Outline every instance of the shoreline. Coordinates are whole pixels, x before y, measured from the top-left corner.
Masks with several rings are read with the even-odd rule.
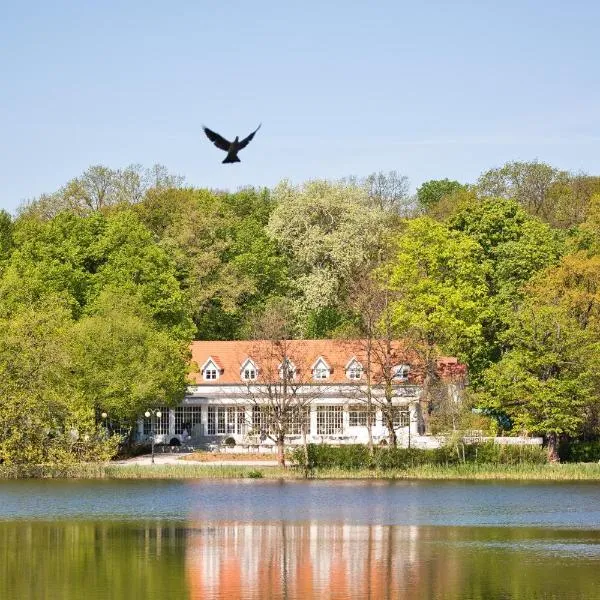
[[[498,465],[490,464],[428,465],[404,469],[376,470],[360,469],[354,470],[334,468],[314,470],[307,476],[300,468],[289,466],[285,469],[273,465],[205,463],[182,461],[176,463],[166,464],[106,463],[91,463],[67,466],[49,466],[19,467],[0,466],[0,480],[17,479],[177,479],[238,480],[257,479],[280,480],[371,480],[388,481],[417,480],[528,481],[600,481],[600,463],[586,463]]]

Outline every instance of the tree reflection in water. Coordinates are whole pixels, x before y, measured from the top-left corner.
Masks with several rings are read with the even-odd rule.
[[[488,600],[496,598],[520,600],[549,597],[593,599],[599,597],[600,535],[598,531],[495,527],[429,527],[335,524],[320,522],[180,522],[0,521],[0,598],[21,600],[49,598],[130,600],[136,598],[220,599],[321,598],[419,599],[423,598]]]

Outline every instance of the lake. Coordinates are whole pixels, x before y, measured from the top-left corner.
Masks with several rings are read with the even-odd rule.
[[[111,481],[34,480],[0,482],[0,600],[143,599],[309,599],[388,598],[462,600],[561,598],[600,599],[600,485],[595,483],[391,482],[211,481]]]

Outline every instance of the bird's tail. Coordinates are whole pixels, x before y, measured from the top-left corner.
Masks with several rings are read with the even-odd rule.
[[[237,155],[229,156],[229,155],[221,162],[224,163],[230,163],[241,162]]]

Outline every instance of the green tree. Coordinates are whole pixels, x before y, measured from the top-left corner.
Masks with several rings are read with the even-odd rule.
[[[381,209],[371,207],[366,190],[356,186],[318,181],[313,181],[297,188],[284,181],[275,189],[274,195],[277,205],[272,214],[267,229],[280,244],[289,258],[292,291],[297,300],[297,309],[303,330],[306,326],[306,315],[327,308],[342,308],[348,295],[348,285],[354,275],[366,267],[380,248],[388,217]]]
[[[487,315],[486,306],[487,291],[486,274],[481,246],[465,234],[450,230],[446,226],[427,217],[422,217],[410,221],[398,239],[397,250],[389,266],[389,288],[395,294],[391,304],[392,317],[395,330],[400,337],[411,341],[414,349],[419,352],[425,365],[423,401],[425,405],[424,415],[427,425],[427,417],[432,409],[430,393],[437,378],[437,359],[441,353],[458,356],[469,364],[476,362],[482,351],[483,333],[482,324]]]
[[[275,241],[266,234],[265,226],[274,205],[267,191],[246,188],[234,194],[216,193],[205,190],[184,189],[152,190],[135,209],[146,226],[157,236],[161,247],[165,249],[175,262],[179,279],[196,326],[196,338],[201,339],[234,339],[241,336],[249,315],[270,297],[282,294],[287,284],[287,264]]]
[[[71,180],[55,193],[45,194],[20,206],[20,214],[50,220],[62,212],[68,212],[82,216],[98,211],[104,211],[120,205],[133,205],[139,202],[149,190],[182,187],[183,177],[169,174],[165,167],[157,164],[148,170],[137,164],[121,169],[112,169],[102,165],[91,165],[82,175]]]
[[[83,460],[107,460],[115,452],[116,444],[102,436],[95,422],[92,408],[78,388],[73,371],[73,326],[69,309],[60,298],[48,296],[41,304],[20,306],[7,317],[0,317],[0,461],[6,464],[61,463]]]
[[[577,435],[584,418],[584,410],[591,393],[597,353],[597,344],[590,334],[579,327],[574,319],[567,314],[563,307],[537,299],[530,298],[519,311],[515,313],[513,323],[506,335],[510,348],[498,363],[492,366],[485,375],[484,397],[486,406],[500,409],[509,415],[517,429],[522,432],[545,435],[547,441],[549,460],[558,461],[558,442],[560,435]]]
[[[120,289],[105,289],[90,308],[89,314],[77,322],[73,329],[73,341],[75,352],[74,366],[78,385],[82,394],[94,408],[96,414],[105,411],[111,419],[132,427],[136,419],[149,407],[164,406],[174,406],[180,403],[185,393],[189,356],[188,344],[184,341],[174,339],[156,325],[151,312],[138,296],[124,294]]]
[[[555,168],[545,163],[536,160],[528,162],[513,161],[507,163],[501,167],[488,170],[479,177],[477,184],[480,194],[485,197],[496,197],[513,198],[529,212],[534,215],[546,219],[553,219],[554,203],[550,193],[559,184],[566,184],[571,176],[567,172]]]
[[[60,295],[71,308],[74,318],[79,318],[105,287],[118,286],[126,293],[137,295],[148,307],[157,323],[175,335],[187,339],[192,333],[184,297],[181,291],[174,262],[165,250],[153,238],[151,233],[129,209],[107,215],[96,213],[86,217],[79,217],[71,213],[62,213],[47,222],[31,217],[22,217],[17,220],[13,237],[15,246],[0,283],[0,305],[4,311],[24,303],[34,303],[50,294]]]
[[[471,374],[473,383],[477,383],[478,372],[490,361],[499,360],[502,349],[500,334],[507,328],[513,309],[518,306],[523,296],[522,287],[530,278],[550,265],[556,264],[564,250],[563,235],[529,214],[515,200],[500,198],[485,198],[467,202],[446,222],[450,229],[462,232],[478,243],[482,249],[488,287],[488,314],[484,323],[484,333],[487,348],[485,360]]]
[[[450,180],[446,178],[438,180],[430,180],[423,183],[417,190],[416,196],[418,205],[422,210],[428,211],[437,205],[443,199],[459,191],[467,189],[464,185],[455,180]]]
[[[7,260],[12,250],[13,244],[13,222],[11,216],[5,210],[0,210],[0,275],[2,272],[2,268],[3,262]]]

